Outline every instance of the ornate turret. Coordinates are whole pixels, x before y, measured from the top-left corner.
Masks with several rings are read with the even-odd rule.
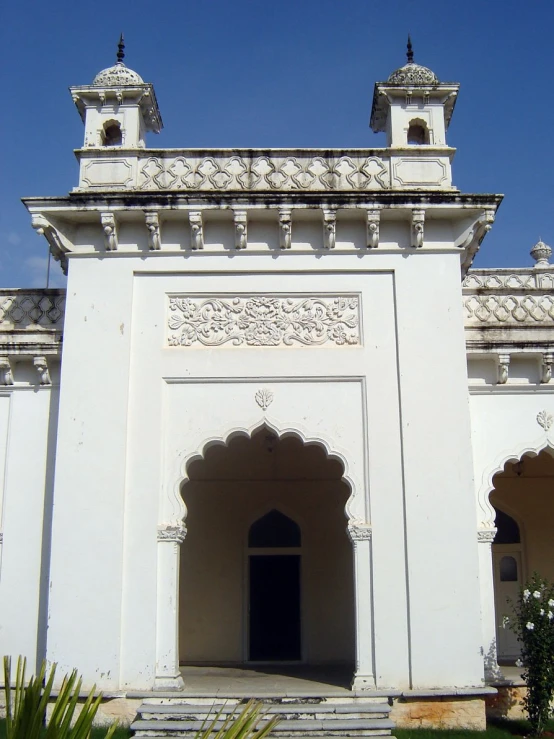
[[[385,82],[378,82],[375,86],[370,125],[374,132],[387,132],[387,146],[398,148],[410,146],[425,146],[446,147],[446,133],[453,111],[459,87],[458,83],[442,83],[431,69],[414,62],[414,55],[410,36],[408,36],[407,53],[407,63],[392,73]]]
[[[127,67],[123,61],[125,54],[124,38],[121,34],[118,46],[115,65],[98,72],[91,85],[70,88],[73,99],[85,125],[84,148],[114,147],[131,148],[144,148],[146,132],[158,133],[163,126],[153,86],[149,83],[145,83],[138,73]]]

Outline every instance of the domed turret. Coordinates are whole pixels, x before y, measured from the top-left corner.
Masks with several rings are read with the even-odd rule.
[[[133,148],[144,148],[146,144],[146,133],[151,132],[158,133],[163,126],[153,87],[150,83],[145,83],[141,76],[124,64],[125,50],[123,34],[120,35],[115,65],[98,72],[91,85],[70,88],[74,100],[85,126],[84,148],[112,147]]]
[[[440,84],[439,80],[433,71],[426,67],[415,63],[413,59],[413,50],[410,36],[408,36],[407,51],[407,57],[408,63],[402,67],[396,70],[388,77],[387,84],[392,85],[412,86],[425,85],[433,85]]]
[[[395,148],[422,147],[446,147],[446,134],[456,101],[459,85],[455,83],[443,83],[430,68],[414,63],[414,54],[410,36],[408,36],[407,49],[407,63],[393,72],[385,82],[378,82],[375,86],[370,125],[374,132],[387,132],[387,146]]]
[[[126,66],[123,61],[124,57],[124,39],[122,33],[118,45],[117,60],[116,64],[99,72],[95,77],[92,84],[94,86],[109,87],[142,85],[144,82],[140,75]]]

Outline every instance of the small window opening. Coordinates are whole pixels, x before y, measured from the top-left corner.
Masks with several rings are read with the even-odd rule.
[[[504,556],[500,561],[499,569],[500,581],[503,582],[517,582],[518,578],[518,568],[516,559],[512,556]]]
[[[121,124],[116,121],[109,121],[104,125],[103,138],[103,146],[117,146],[122,144],[122,137]]]
[[[497,531],[493,544],[519,544],[521,540],[519,527],[516,521],[511,516],[496,508],[495,526]]]
[[[429,144],[429,132],[425,123],[425,122],[418,119],[410,122],[407,135],[407,140],[409,145],[422,145]]]
[[[254,522],[250,528],[248,540],[249,547],[258,548],[293,547],[301,547],[301,536],[300,527],[291,519],[277,510],[272,510],[261,518]]]

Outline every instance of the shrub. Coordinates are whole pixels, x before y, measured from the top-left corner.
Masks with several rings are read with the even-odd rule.
[[[533,735],[538,736],[544,732],[548,720],[552,713],[551,704],[554,694],[554,586],[535,573],[525,586],[521,588],[518,600],[514,607],[515,618],[510,624],[522,645],[521,654],[521,663],[524,668],[522,676],[527,685],[527,693],[524,699],[524,706],[529,718]]]
[[[56,665],[47,673],[46,665],[44,661],[37,676],[32,676],[25,687],[26,660],[19,657],[17,663],[14,686],[12,690],[11,658],[4,656],[4,688],[6,707],[6,739],[89,739],[91,728],[102,698],[101,694],[94,698],[94,686],[76,718],[75,715],[82,683],[75,670],[63,679],[62,685],[53,705],[49,722],[45,729],[47,707],[52,694]],[[116,728],[115,723],[107,732],[105,739],[112,737]]]

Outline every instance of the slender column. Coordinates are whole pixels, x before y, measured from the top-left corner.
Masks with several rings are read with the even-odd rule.
[[[184,686],[179,667],[178,633],[179,623],[179,579],[180,545],[184,540],[186,535],[186,526],[182,525],[162,525],[158,528],[157,606],[156,649],[156,667],[155,690],[182,690]]]
[[[371,540],[371,526],[364,522],[351,522],[348,527],[348,534],[353,544],[354,560],[356,645],[356,670],[352,685],[352,690],[370,690],[375,688],[375,680],[373,666],[373,629],[371,583],[372,563]]]
[[[498,678],[501,674],[497,659],[496,624],[494,594],[492,550],[492,545],[496,532],[495,528],[477,530],[479,566],[482,630],[484,669],[485,679]]]

